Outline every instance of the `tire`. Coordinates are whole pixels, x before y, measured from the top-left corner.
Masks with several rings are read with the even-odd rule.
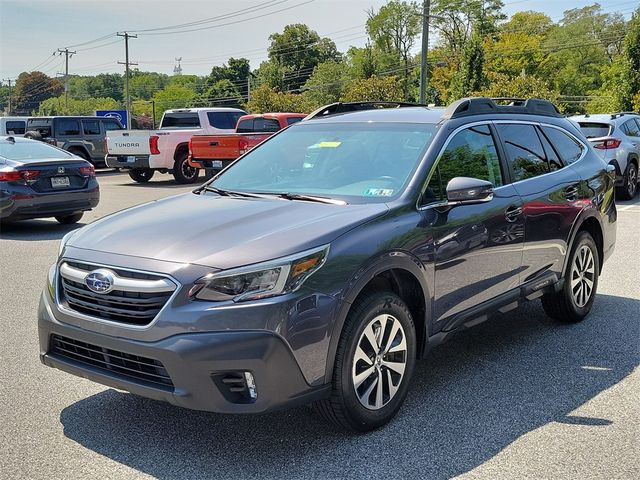
[[[175,179],[177,183],[182,184],[191,184],[197,181],[199,173],[199,169],[192,167],[188,164],[188,153],[184,151],[179,153],[174,165],[173,174]]]
[[[204,178],[205,180],[209,180],[215,176],[219,171],[218,170],[206,169],[204,171]]]
[[[133,169],[128,172],[131,179],[139,183],[146,183],[150,181],[153,176],[155,172],[151,169],[142,168],[140,169]]]
[[[637,191],[638,181],[638,169],[633,162],[629,162],[624,177],[623,185],[618,189],[618,195],[621,199],[626,200],[630,200],[634,198]]]
[[[573,246],[565,274],[563,287],[560,291],[542,296],[542,305],[546,314],[557,321],[567,323],[576,323],[581,321],[587,316],[591,309],[596,295],[599,276],[599,257],[597,247],[591,235],[584,231],[578,233]],[[577,283],[572,287],[572,278],[576,279]],[[591,280],[591,291],[588,287],[588,280]],[[582,297],[578,294],[582,291],[586,294]],[[586,266],[580,266],[586,262]]]
[[[314,404],[314,409],[328,421],[342,428],[355,432],[367,432],[378,428],[389,422],[396,414],[405,399],[415,363],[416,351],[416,339],[414,323],[410,311],[403,300],[391,292],[373,292],[355,302],[346,320],[339,342],[336,354],[330,397]],[[382,348],[398,351],[376,356],[369,338],[374,338],[382,331]],[[396,367],[404,361],[404,369],[401,375],[387,366],[392,359]],[[393,339],[393,343],[387,343],[395,326],[400,327]],[[357,392],[355,386],[358,379],[360,383]],[[380,327],[383,321],[386,325],[383,331]],[[377,388],[382,381],[383,389]],[[378,391],[383,392],[378,397]]]
[[[83,216],[83,212],[79,212],[73,214],[61,216],[56,216],[55,219],[61,224],[68,225],[77,223]]]
[[[68,152],[79,157],[85,160],[95,166],[88,154],[81,150],[76,149],[72,149]]]
[[[29,139],[40,141],[44,140],[43,139],[42,135],[37,131],[26,131],[23,137]]]

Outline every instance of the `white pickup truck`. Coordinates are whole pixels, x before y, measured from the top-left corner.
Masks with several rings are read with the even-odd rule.
[[[127,169],[131,178],[140,183],[148,182],[156,171],[163,173],[172,173],[178,183],[186,184],[196,182],[200,171],[188,164],[189,142],[193,135],[200,135],[233,133],[239,117],[247,113],[243,110],[232,108],[213,107],[211,108],[194,108],[166,110],[162,118],[160,128],[156,130],[124,130],[110,131],[105,139],[107,151],[105,161],[108,167]]]

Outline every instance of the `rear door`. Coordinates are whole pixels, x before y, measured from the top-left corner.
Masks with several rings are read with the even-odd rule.
[[[585,147],[562,129],[554,126],[541,126],[535,123],[502,121],[495,123],[509,166],[509,172],[514,186],[524,203],[523,210],[525,221],[525,243],[522,261],[523,270],[521,278],[522,284],[537,278],[551,271],[561,278],[564,258],[567,253],[569,236],[573,225],[583,206],[582,180],[578,172],[568,165],[582,157]]]
[[[453,134],[446,145],[430,174],[430,180],[424,193],[421,210],[431,231],[428,242],[433,242],[435,261],[435,296],[433,316],[437,329],[448,328],[449,322],[456,322],[456,315],[490,300],[519,286],[522,257],[524,222],[522,211],[522,201],[512,185],[508,184],[505,163],[500,161],[494,132],[490,124],[484,123],[466,127]],[[471,205],[446,206],[446,186],[451,179],[460,176],[472,177],[489,181],[494,185],[494,197],[488,202]]]
[[[104,138],[99,119],[81,119],[83,139],[86,143],[90,144],[91,148],[90,151],[91,157],[94,162],[103,162],[106,153],[104,145]]]

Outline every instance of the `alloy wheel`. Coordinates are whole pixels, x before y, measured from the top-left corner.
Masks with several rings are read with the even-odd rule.
[[[629,167],[627,178],[627,191],[630,198],[634,197],[636,191],[638,178],[637,179],[638,173],[633,163]]]
[[[197,169],[189,165],[188,161],[186,159],[182,162],[181,169],[183,174],[185,178],[189,179],[193,178],[196,174],[197,173]]]
[[[574,303],[580,308],[584,307],[589,301],[593,292],[593,288],[595,279],[595,262],[593,254],[590,248],[586,245],[582,245],[576,253],[572,265],[570,281],[570,285]]]
[[[384,314],[377,316],[367,325],[359,338],[353,360],[352,378],[355,391],[360,402],[366,409],[377,410],[388,404],[397,392],[403,380],[407,361],[407,346],[405,332],[399,320],[392,315]]]

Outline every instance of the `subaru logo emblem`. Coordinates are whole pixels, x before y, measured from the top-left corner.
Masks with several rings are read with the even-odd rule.
[[[106,294],[113,290],[114,284],[114,276],[111,271],[104,269],[99,269],[91,272],[85,277],[84,282],[88,289],[96,293],[102,294]]]
[[[57,169],[57,173],[60,174],[64,174],[65,172],[65,167],[63,166],[59,166]]]

